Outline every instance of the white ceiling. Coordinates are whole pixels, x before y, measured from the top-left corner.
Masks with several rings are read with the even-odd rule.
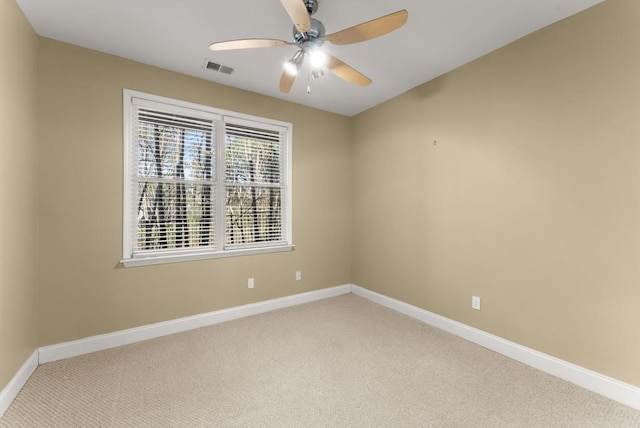
[[[292,24],[279,0],[16,0],[38,35],[85,47],[219,83],[350,116],[354,115],[492,51],[536,30],[595,5],[604,0],[400,0],[391,2],[383,0],[319,0],[319,11],[313,16],[323,22],[328,34],[403,9],[409,10],[409,19],[405,26],[383,37],[353,45],[337,46],[326,43],[325,49],[372,79],[373,83],[366,87],[352,85],[329,73],[320,79],[311,81],[312,94],[306,94],[307,78],[300,75],[289,94],[280,93],[278,87],[283,64],[296,50],[296,46],[262,49],[211,52],[207,47],[211,42],[247,38],[273,38],[292,41]],[[207,59],[234,68],[233,75],[220,74],[203,68]]]

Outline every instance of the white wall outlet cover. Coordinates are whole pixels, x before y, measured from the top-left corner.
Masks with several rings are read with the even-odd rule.
[[[295,276],[298,281],[302,279],[302,275],[301,271],[296,271],[296,272]]]
[[[481,305],[481,301],[480,297],[476,296],[472,296],[472,308],[478,310],[480,310]]]
[[[249,278],[248,281],[248,288],[254,288],[254,278]]]

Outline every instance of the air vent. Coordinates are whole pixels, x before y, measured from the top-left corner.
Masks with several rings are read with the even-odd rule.
[[[206,63],[205,68],[211,70],[219,72],[225,74],[229,75],[233,73],[234,69],[230,67],[216,63],[207,60]]]

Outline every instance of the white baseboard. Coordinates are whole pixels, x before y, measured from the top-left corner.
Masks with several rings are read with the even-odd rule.
[[[62,343],[39,348],[39,363],[41,364],[90,353],[181,332],[271,311],[349,293],[351,292],[351,285],[338,286],[294,295],[197,315],[115,332]]]
[[[475,343],[489,349],[626,405],[640,410],[640,388],[634,386],[584,368],[447,318],[355,285],[343,285],[222,310],[87,338],[39,348],[29,358],[10,382],[0,393],[0,418],[4,413],[39,364],[50,362],[189,330],[306,303],[350,293],[360,296]]]
[[[0,393],[0,418],[2,417],[11,404],[38,366],[38,350],[35,350],[18,371],[12,379]]]
[[[352,284],[352,293],[431,325],[530,366],[626,405],[640,410],[640,388],[537,351],[450,319]]]

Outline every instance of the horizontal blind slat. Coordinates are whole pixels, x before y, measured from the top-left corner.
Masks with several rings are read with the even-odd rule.
[[[211,129],[213,121],[207,119],[187,116],[171,113],[139,108],[138,111],[138,120],[142,122],[182,128],[204,130],[206,131]]]
[[[281,132],[264,129],[238,125],[234,124],[227,123],[225,126],[226,134],[230,136],[234,136],[252,138],[269,141],[280,142],[281,138]]]

